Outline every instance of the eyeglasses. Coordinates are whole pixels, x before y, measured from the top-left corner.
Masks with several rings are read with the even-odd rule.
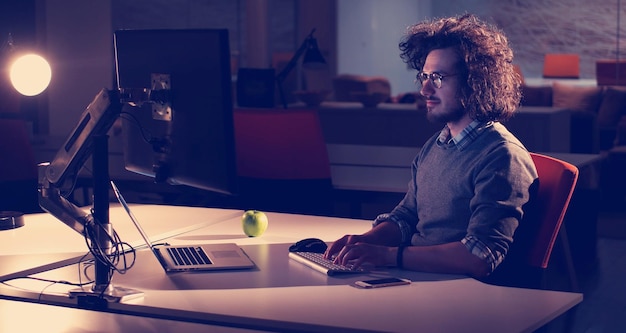
[[[441,88],[443,79],[447,77],[455,76],[458,74],[453,74],[443,75],[439,73],[435,72],[431,73],[419,72],[416,76],[416,83],[418,83],[423,86],[424,81],[428,79],[430,79],[433,84],[437,89]]]

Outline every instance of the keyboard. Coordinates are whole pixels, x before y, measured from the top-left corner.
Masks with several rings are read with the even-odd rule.
[[[333,263],[332,260],[325,259],[323,256],[323,253],[305,252],[289,252],[289,257],[292,259],[301,263],[322,273],[326,274],[330,276],[339,274],[356,273],[363,273],[366,271],[362,268],[355,268],[351,266],[341,265]]]
[[[212,264],[211,260],[208,257],[204,251],[201,247],[168,247],[167,251],[172,259],[177,265],[182,266],[196,265],[203,264]]]

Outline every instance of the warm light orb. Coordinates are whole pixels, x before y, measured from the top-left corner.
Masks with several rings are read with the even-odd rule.
[[[23,95],[28,96],[34,96],[39,94],[45,90],[50,82],[51,78],[51,68],[47,61],[41,56],[34,54],[27,54],[19,58],[11,65],[10,72],[10,80],[17,91]]]

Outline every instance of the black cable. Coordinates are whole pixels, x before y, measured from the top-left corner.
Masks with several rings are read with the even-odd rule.
[[[96,264],[95,260],[103,264],[107,269],[108,278],[107,285],[102,287],[98,298],[104,298],[112,279],[115,272],[125,274],[128,270],[134,266],[136,259],[136,251],[130,244],[122,241],[117,233],[114,229],[108,230],[96,219],[84,225],[84,238],[89,251],[94,258],[88,261],[79,260],[79,279],[82,279],[82,274],[89,279],[90,283],[84,283],[80,280],[80,287],[95,282],[89,277],[88,270]],[[103,248],[101,243],[110,244],[110,248]],[[80,264],[84,262],[83,269],[83,274],[80,273]],[[128,254],[132,254],[132,259],[127,258]],[[91,213],[93,217],[94,213],[92,207]],[[103,237],[105,242],[99,241]]]
[[[99,222],[95,220],[91,223],[85,225],[85,240],[88,248],[96,260],[106,265],[112,273],[114,271],[124,275],[128,270],[134,266],[136,259],[136,253],[133,247],[129,244],[122,241],[117,233],[114,229],[111,229],[112,233],[109,233]],[[98,230],[109,239],[106,240],[111,244],[111,248],[109,249],[102,248],[98,238],[99,235]],[[127,254],[132,254],[132,261],[127,258]]]
[[[97,220],[85,225],[85,240],[90,253],[93,255],[94,259],[85,260],[88,254],[86,254],[77,262],[79,271],[79,282],[71,282],[63,280],[55,280],[28,276],[15,278],[12,280],[23,279],[27,279],[50,283],[39,292],[39,299],[40,301],[46,289],[56,284],[60,284],[81,287],[91,284],[95,281],[89,277],[88,270],[95,264],[94,260],[98,260],[106,265],[108,269],[109,278],[106,286],[100,292],[99,297],[103,298],[115,272],[124,274],[133,267],[136,261],[136,251],[129,243],[121,241],[120,237],[114,229],[110,234]],[[111,245],[110,253],[107,253],[107,249],[103,249],[97,239],[97,230],[103,231]],[[19,288],[1,280],[0,283],[15,288]],[[87,278],[86,282],[81,281],[83,275]],[[132,254],[132,260],[127,258],[128,254]],[[80,268],[83,263],[83,270],[81,275]]]
[[[69,286],[82,287],[93,283],[93,281],[82,282],[82,277],[79,271],[79,282],[72,282],[64,280],[55,280],[49,279],[30,276],[25,276],[13,278],[12,280],[16,280],[23,279],[31,280],[43,282],[48,282],[49,284],[39,291],[38,301],[41,301],[44,294],[47,289],[56,284],[69,285]],[[32,291],[32,290],[19,287],[11,284],[6,281],[0,281],[1,284],[8,286],[12,288],[16,288],[28,291]],[[79,267],[83,260],[87,255],[86,253],[81,260],[77,263]]]
[[[139,120],[134,114],[127,112],[122,111],[120,114],[120,118],[125,118],[131,120],[131,123],[135,125],[140,131],[142,139],[147,143],[151,144],[152,142],[152,137],[151,133],[148,132]]]
[[[87,285],[91,283],[92,283],[92,281],[88,282],[73,282],[62,280],[55,280],[35,277],[29,276],[25,276],[23,277],[18,277],[11,279],[14,280],[25,279],[38,281],[43,282],[48,282],[54,284],[60,284],[74,286],[78,286],[78,287]],[[10,284],[5,281],[1,281],[0,283],[10,287],[17,288],[17,287]],[[22,289],[24,288],[19,288]]]

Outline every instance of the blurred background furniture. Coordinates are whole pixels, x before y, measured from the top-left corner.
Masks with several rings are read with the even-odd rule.
[[[605,59],[601,59],[596,61],[596,77],[597,85],[626,85],[626,60]]]
[[[333,78],[334,100],[342,102],[349,102],[358,101],[358,97],[353,93],[383,93],[390,97],[391,91],[390,81],[386,77],[378,76],[371,76],[347,74],[340,74]]]
[[[239,68],[237,73],[236,92],[236,101],[238,106],[243,107],[273,107],[275,104],[276,87],[275,78],[275,70],[272,68]]]
[[[606,175],[603,180],[602,187],[605,192],[604,201],[609,205],[622,206],[626,195],[626,115],[621,117],[621,118],[617,126],[616,135],[613,147],[610,148],[607,153],[606,164],[607,168]]]
[[[237,168],[240,179],[240,194],[236,201],[237,208],[323,215],[332,213],[332,187],[330,167],[327,150],[317,111],[313,109],[277,109],[273,108],[263,109],[248,109],[236,108],[234,112],[235,138],[237,154]]]
[[[327,143],[367,145],[421,147],[428,138],[438,131],[442,129],[443,125],[429,121],[426,116],[427,111],[416,104],[390,103],[381,103],[375,107],[363,107],[362,103],[350,102],[324,102],[317,109]],[[535,108],[520,108],[519,112],[511,119],[505,125],[524,142],[528,149],[535,151],[558,152],[570,152],[570,139],[571,135],[569,123],[572,112],[565,108],[543,107]],[[584,133],[576,133],[576,136],[589,135]]]
[[[580,78],[580,58],[578,54],[563,54],[549,53],[544,55],[543,78]]]
[[[570,138],[571,153],[596,153],[609,150],[614,145],[618,123],[622,117],[626,116],[626,88],[617,86],[579,86],[554,81],[552,84],[536,86],[524,85],[520,110],[532,109],[538,107],[563,108],[570,110],[571,119]]]

